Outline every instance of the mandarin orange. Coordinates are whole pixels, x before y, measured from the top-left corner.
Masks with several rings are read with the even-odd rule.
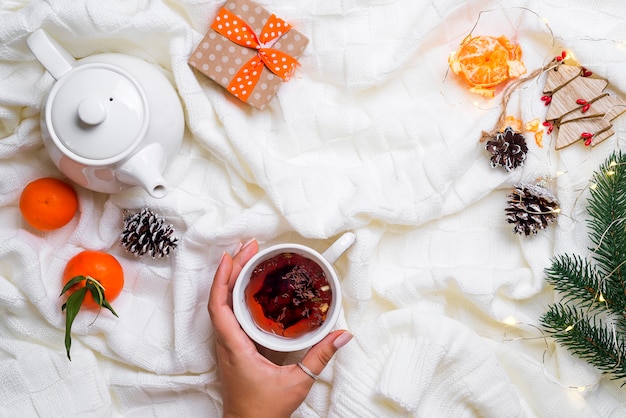
[[[63,285],[61,296],[68,294],[67,300],[62,306],[62,311],[66,311],[65,345],[68,359],[71,360],[70,350],[72,342],[71,329],[75,318],[82,307],[93,308],[104,308],[110,311],[114,316],[118,315],[110,304],[120,293],[124,284],[123,268],[115,257],[105,252],[87,250],[79,253],[69,260],[62,275]]]
[[[519,77],[527,71],[521,59],[522,53],[520,46],[512,43],[504,36],[497,37],[489,36],[468,36],[459,47],[449,58],[449,65],[453,72],[461,77],[469,84],[470,91],[492,98],[495,93],[495,87],[511,78]]]
[[[101,251],[86,250],[79,253],[70,259],[66,265],[62,279],[64,285],[74,278],[79,276],[83,276],[97,283],[103,291],[103,296],[106,301],[110,303],[120,294],[124,284],[124,276],[122,267],[118,260],[112,255]],[[93,298],[92,292],[87,292],[83,301],[82,306],[89,308],[96,308],[102,305]],[[86,286],[88,280],[82,280],[70,288],[70,294]]]
[[[46,231],[57,229],[67,224],[74,216],[78,208],[78,199],[75,191],[71,185],[64,181],[57,178],[45,177],[33,181],[28,184],[21,193],[19,204],[20,212],[29,225],[39,230]]]

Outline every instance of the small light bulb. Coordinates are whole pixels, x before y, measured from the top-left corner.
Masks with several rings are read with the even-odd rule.
[[[598,298],[599,303],[600,302],[604,302],[606,301],[602,293],[601,292]]]
[[[596,190],[597,188],[597,183],[593,183],[590,185],[590,189],[592,190]]]
[[[612,161],[609,165],[610,167],[614,167],[618,164],[617,163],[616,161]]]
[[[562,171],[557,171],[556,176],[558,177],[566,173]]]
[[[606,172],[607,177],[608,176],[611,176],[615,174],[615,171],[614,170],[610,170]]]
[[[580,392],[584,392],[586,389],[586,387],[584,386],[581,386],[577,387],[577,390]]]
[[[567,332],[571,331],[574,327],[572,326],[574,325],[570,325],[563,331]]]
[[[513,326],[517,324],[517,323],[516,319],[512,316],[505,317],[502,321],[504,324]]]
[[[576,60],[574,53],[570,50],[567,50],[566,53],[567,53],[567,57],[573,59],[571,60]]]

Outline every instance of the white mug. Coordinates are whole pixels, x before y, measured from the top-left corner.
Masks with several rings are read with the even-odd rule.
[[[341,288],[338,277],[332,265],[355,241],[355,235],[349,231],[338,239],[322,254],[304,245],[289,243],[275,245],[260,251],[244,266],[235,283],[233,291],[233,307],[234,313],[243,330],[254,341],[264,347],[277,352],[291,352],[310,347],[323,339],[334,327],[340,315],[342,307],[342,301]],[[252,273],[258,265],[283,253],[294,253],[313,261],[322,269],[331,291],[332,299],[324,320],[319,326],[301,335],[293,337],[287,337],[266,331],[257,325],[247,304],[245,292],[250,280]]]

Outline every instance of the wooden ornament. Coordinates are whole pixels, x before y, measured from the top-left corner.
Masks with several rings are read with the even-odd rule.
[[[608,81],[601,78],[591,78],[592,73],[586,69],[577,65],[566,64],[562,55],[553,60],[554,67],[548,70],[548,75],[544,88],[542,100],[549,107],[544,125],[549,127],[548,134],[555,128],[559,129],[555,149],[561,149],[582,139],[587,146],[594,146],[613,135],[612,122],[615,118],[626,111],[626,102],[617,97],[610,95],[604,91],[608,85]]]

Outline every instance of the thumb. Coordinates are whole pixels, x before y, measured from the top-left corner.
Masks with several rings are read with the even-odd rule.
[[[309,349],[309,350],[302,359],[301,362],[316,375],[319,375],[337,351],[340,348],[347,344],[353,337],[351,333],[345,330],[339,330],[331,333],[318,343]]]

